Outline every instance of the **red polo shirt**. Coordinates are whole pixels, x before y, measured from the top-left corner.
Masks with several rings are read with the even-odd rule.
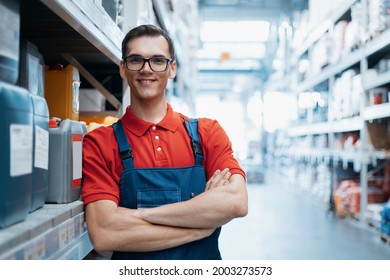
[[[189,119],[181,114],[173,111],[171,106],[167,103],[167,115],[157,124],[144,121],[133,114],[129,107],[121,119],[128,140],[132,148],[134,160],[134,167],[139,168],[171,167],[176,168],[194,165],[194,156],[189,135],[183,122],[184,118]],[[83,171],[82,198],[85,204],[99,200],[112,200],[119,204],[119,184],[123,166],[119,153],[117,143],[112,126],[97,128],[85,135],[83,143]],[[245,177],[244,171],[240,167],[233,155],[232,147],[228,137],[217,121],[205,118],[200,118],[198,123],[199,136],[204,154],[203,164],[206,171],[207,180],[209,179],[217,169],[229,168],[232,174],[240,174]]]

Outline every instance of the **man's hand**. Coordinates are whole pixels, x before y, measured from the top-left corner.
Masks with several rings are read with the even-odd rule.
[[[156,251],[174,247],[204,238],[211,235],[215,229],[213,228],[188,228],[158,225],[154,225],[135,216],[136,210],[116,206],[115,202],[108,200],[101,200],[90,203],[86,206],[86,216],[88,228],[88,233],[95,250],[100,251],[116,251],[141,252]]]
[[[206,184],[205,192],[202,193],[189,200],[181,202],[169,204],[153,208],[137,209],[135,213],[136,217],[153,224],[177,227],[192,228],[216,228],[221,226],[233,219],[239,217],[244,217],[247,213],[247,194],[245,181],[244,177],[239,174],[232,175],[226,168],[223,171],[215,173]]]
[[[231,176],[231,173],[230,173],[228,168],[223,169],[225,170],[219,171],[221,170],[216,170],[216,171],[211,178],[207,181],[205,189],[205,191],[211,190],[211,189],[225,185],[227,185]]]

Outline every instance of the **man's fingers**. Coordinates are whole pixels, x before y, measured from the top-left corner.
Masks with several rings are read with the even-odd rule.
[[[221,171],[220,170],[216,170],[212,177],[209,180],[206,184],[206,188],[205,189],[206,191],[211,189],[217,187],[225,185],[229,183],[229,181],[228,181],[231,175],[228,168],[226,168]]]

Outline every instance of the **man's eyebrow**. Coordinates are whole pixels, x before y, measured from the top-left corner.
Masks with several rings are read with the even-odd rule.
[[[166,56],[162,54],[157,54],[150,57],[157,58],[166,58]],[[138,54],[134,53],[136,54],[131,54],[126,57],[145,57],[142,55]]]

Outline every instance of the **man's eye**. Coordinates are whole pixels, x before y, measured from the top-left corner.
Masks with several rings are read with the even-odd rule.
[[[153,63],[158,64],[162,64],[166,63],[166,60],[163,58],[153,58],[152,61]]]
[[[135,57],[131,57],[133,58],[128,58],[128,62],[132,64],[138,64],[143,63],[143,58]]]

